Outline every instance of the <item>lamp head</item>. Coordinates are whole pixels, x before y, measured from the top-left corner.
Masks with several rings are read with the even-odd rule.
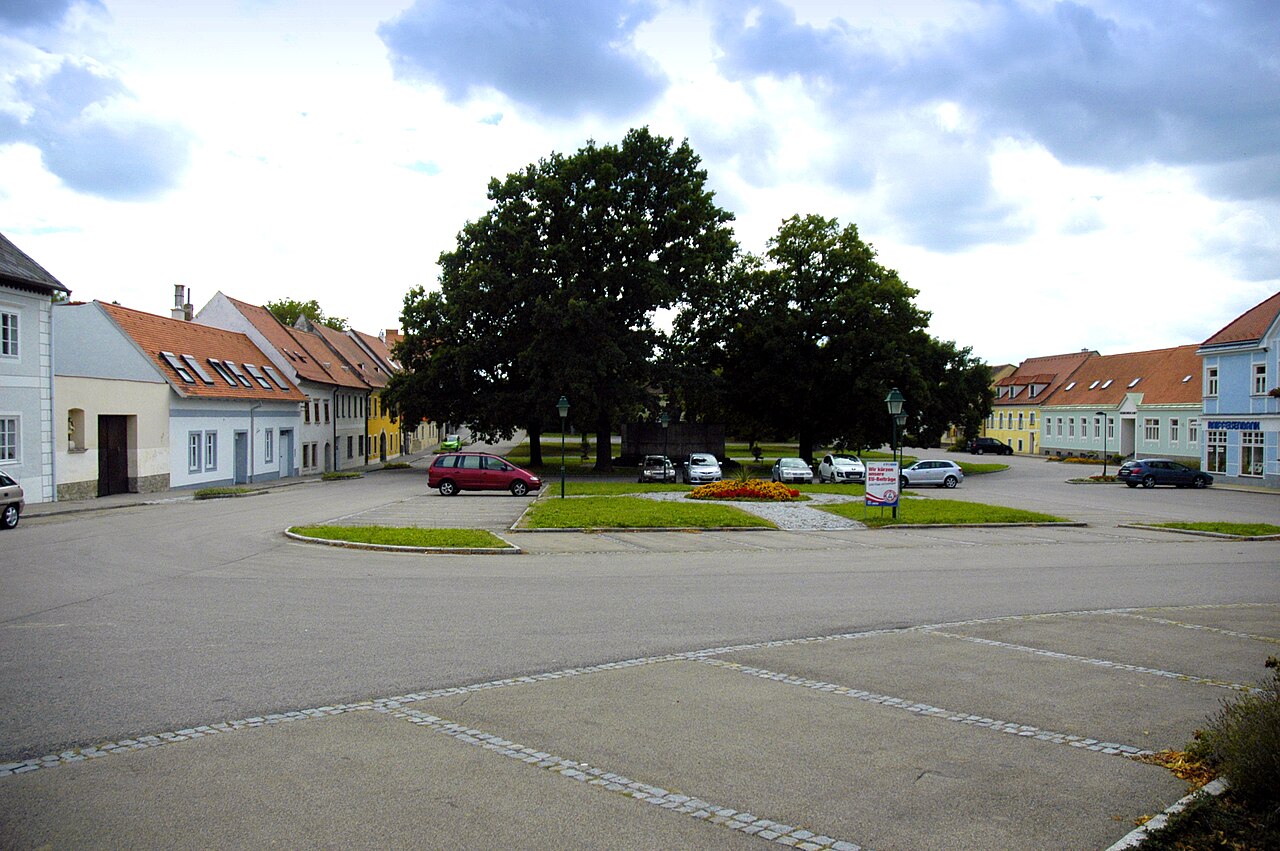
[[[895,387],[890,392],[885,399],[885,401],[889,414],[896,417],[901,413],[905,399],[901,392]]]
[[[566,397],[562,394],[556,405],[560,417],[563,421],[567,416],[569,409],[569,403]]]

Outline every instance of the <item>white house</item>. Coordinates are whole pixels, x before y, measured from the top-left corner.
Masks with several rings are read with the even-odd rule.
[[[58,343],[58,413],[69,423],[79,423],[80,437],[67,440],[66,476],[59,475],[59,485],[69,497],[130,491],[260,482],[298,474],[298,435],[305,396],[275,368],[247,336],[178,319],[161,317],[97,301],[59,306],[55,314],[58,328],[66,331]]]
[[[54,439],[56,434],[53,400],[54,395],[52,302],[55,297],[64,297],[70,290],[0,233],[0,467],[23,486],[26,501],[33,503],[54,501],[55,479]]]

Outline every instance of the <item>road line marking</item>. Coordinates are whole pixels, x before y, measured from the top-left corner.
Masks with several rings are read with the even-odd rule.
[[[806,688],[905,711],[925,717],[929,717],[1051,743],[1070,746],[1108,755],[1116,755],[1128,758],[1149,755],[1153,751],[1128,745],[1046,730],[1037,727],[950,710],[927,704],[839,685],[713,658],[703,658],[703,663],[776,682]]]
[[[480,747],[537,768],[620,795],[697,819],[707,823],[789,846],[837,851],[870,851],[854,843],[837,839],[786,823],[760,817],[628,778],[622,775],[526,746],[477,729],[410,708],[379,710],[470,745]]]
[[[1247,633],[1199,624],[1195,624],[1138,614],[1133,612],[1119,612],[1120,616],[1132,618],[1165,625],[1175,626],[1187,629],[1204,631],[1223,635],[1276,644],[1280,644],[1280,639],[1272,637]]]

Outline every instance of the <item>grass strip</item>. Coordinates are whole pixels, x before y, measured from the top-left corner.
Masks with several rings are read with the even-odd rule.
[[[867,509],[861,503],[851,503],[817,506],[816,508],[873,526],[929,524],[973,524],[996,523],[1063,522],[1064,518],[1026,510],[946,499],[913,499],[900,502],[896,521],[885,509],[882,515],[880,509]]]
[[[755,527],[776,528],[775,524],[735,508],[722,505],[660,501],[628,496],[590,496],[572,499],[544,498],[534,504],[524,519],[527,528],[674,528]]]
[[[1258,536],[1280,535],[1280,526],[1264,523],[1210,522],[1167,522],[1163,523],[1144,524],[1158,527],[1207,532],[1249,537]]]
[[[414,547],[479,548],[499,548],[510,549],[511,545],[486,530],[468,529],[367,526],[316,525],[290,527],[289,532],[307,537],[368,544]]]
[[[566,482],[566,495],[577,496],[608,496],[654,492],[688,491],[692,489],[691,485],[671,483],[650,483],[577,480]],[[548,480],[547,485],[550,493],[557,498],[559,494],[558,477],[555,481]]]
[[[256,490],[246,487],[237,487],[226,486],[222,487],[211,487],[199,489],[194,493],[193,498],[197,500],[224,498],[232,498],[256,493]]]

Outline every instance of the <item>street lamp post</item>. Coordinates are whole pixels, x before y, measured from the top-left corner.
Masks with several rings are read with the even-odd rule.
[[[663,481],[667,481],[665,465],[669,463],[667,458],[668,444],[668,427],[671,419],[665,410],[660,414],[660,422],[663,429],[664,441],[664,464]]]
[[[906,417],[902,409],[906,399],[895,386],[884,400],[893,425],[891,447],[895,463],[899,464],[899,474],[897,483],[900,500],[901,470],[898,446],[899,430],[905,423]],[[897,507],[896,502],[892,510],[892,518],[897,519]]]
[[[565,462],[565,438],[566,424],[569,407],[569,403],[566,396],[562,395],[558,401],[556,406],[561,420],[562,450],[562,456],[560,468],[561,488],[561,499],[565,498],[565,475],[566,471]]]
[[[1103,453],[1104,464],[1103,477],[1104,482],[1107,475],[1107,432],[1108,426],[1106,412],[1099,411],[1095,414],[1102,419]]]

